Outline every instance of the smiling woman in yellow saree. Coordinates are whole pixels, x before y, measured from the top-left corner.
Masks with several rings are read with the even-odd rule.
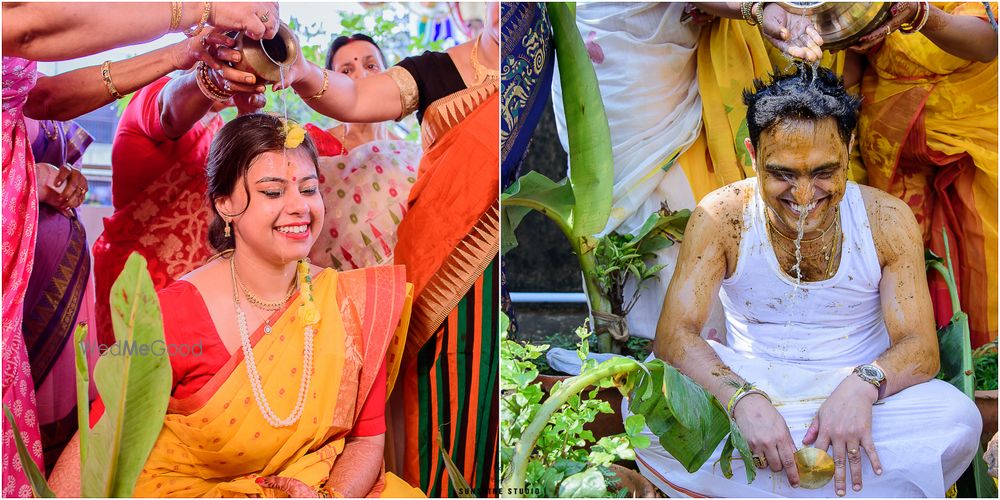
[[[239,117],[222,128],[213,142],[208,162],[208,188],[215,215],[208,237],[222,255],[158,292],[173,377],[171,397],[163,427],[134,489],[134,497],[419,496],[419,492],[383,470],[386,395],[395,379],[409,322],[412,289],[401,265],[342,272],[310,266],[305,258],[324,222],[323,204],[319,195],[316,150],[301,128],[273,116],[257,114]],[[58,494],[79,494],[79,473],[67,469],[78,461],[79,441],[75,437],[53,473],[52,487]],[[99,402],[92,413],[92,425],[103,411]]]

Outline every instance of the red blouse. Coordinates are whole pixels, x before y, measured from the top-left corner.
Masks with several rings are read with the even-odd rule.
[[[231,356],[218,334],[202,296],[194,285],[184,280],[178,280],[158,293],[163,318],[165,343],[201,347],[201,355],[172,355],[170,361],[173,376],[172,398],[183,399],[196,393],[224,366]],[[362,437],[385,433],[386,369],[384,359],[373,385],[350,436]],[[91,427],[95,425],[105,409],[99,398],[94,404],[91,413]],[[237,370],[232,376],[245,376],[245,370]],[[283,311],[277,311],[272,319],[276,319]]]

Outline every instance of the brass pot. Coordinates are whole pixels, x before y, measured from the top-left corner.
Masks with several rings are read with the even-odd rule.
[[[818,1],[789,1],[778,3],[787,12],[807,17],[813,22],[824,41],[822,48],[831,52],[845,49],[858,43],[859,39],[871,32],[890,18],[891,2],[840,2]]]
[[[241,53],[240,63],[230,64],[236,69],[254,74],[257,78],[256,84],[269,84],[279,82],[281,78],[281,68],[287,69],[296,61],[300,51],[299,43],[296,36],[285,23],[281,23],[275,37],[269,40],[254,40],[246,36],[244,32],[240,32],[236,37],[236,43],[233,48]]]

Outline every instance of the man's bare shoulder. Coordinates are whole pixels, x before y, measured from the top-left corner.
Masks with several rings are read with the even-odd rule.
[[[869,186],[859,185],[864,202],[877,252],[883,265],[892,260],[908,248],[916,246],[922,249],[923,243],[920,228],[909,206],[902,200],[886,192]]]
[[[756,188],[756,180],[751,178],[735,182],[714,190],[701,200],[693,212],[685,234],[685,242],[698,247],[698,254],[711,245],[721,245],[728,250],[737,248],[743,228],[743,213]]]
[[[716,216],[725,216],[737,214],[742,215],[744,209],[757,188],[756,178],[750,178],[725,185],[709,193],[698,203],[698,207],[702,209],[707,213]]]

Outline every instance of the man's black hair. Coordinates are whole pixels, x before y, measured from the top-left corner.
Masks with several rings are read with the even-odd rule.
[[[830,117],[836,120],[840,135],[846,146],[857,123],[861,99],[847,92],[842,79],[829,69],[821,67],[816,69],[808,65],[801,65],[791,74],[773,74],[770,82],[765,84],[761,79],[755,79],[752,89],[744,90],[743,101],[747,108],[747,123],[751,142],[757,149],[760,134],[784,119],[791,118],[816,120]]]

